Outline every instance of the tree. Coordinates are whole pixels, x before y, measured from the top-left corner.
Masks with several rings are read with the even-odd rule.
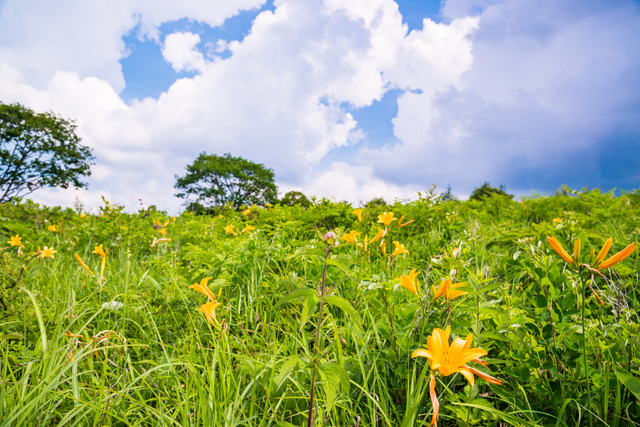
[[[305,208],[309,208],[311,206],[311,202],[309,200],[302,192],[296,191],[288,191],[283,197],[280,201],[281,205],[292,206],[299,205]]]
[[[88,186],[78,179],[82,176],[89,176],[92,157],[90,148],[81,145],[79,137],[75,134],[76,126],[73,121],[64,119],[51,112],[38,114],[19,104],[5,104],[0,101],[0,203],[9,201],[15,197],[22,197],[44,187],[58,187],[67,188],[70,184],[79,188]]]
[[[202,152],[191,165],[187,165],[187,174],[183,177],[176,176],[176,183],[175,188],[182,191],[175,196],[187,199],[186,205],[195,202],[210,206],[221,206],[230,202],[237,208],[243,205],[253,204],[262,205],[269,203],[275,203],[277,198],[277,188],[275,184],[273,171],[264,166],[239,157],[234,157],[228,153],[222,156],[212,155]]]
[[[491,187],[489,182],[485,182],[482,186],[474,189],[470,196],[470,200],[476,200],[480,201],[494,194],[507,197],[511,199],[515,196],[506,193],[504,185],[500,185],[500,188]]]

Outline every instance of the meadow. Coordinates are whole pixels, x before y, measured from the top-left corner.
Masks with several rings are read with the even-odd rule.
[[[366,206],[361,210],[345,203],[315,199],[310,207],[282,206],[222,208],[213,215],[182,214],[172,217],[152,207],[131,215],[108,201],[97,212],[47,207],[20,200],[0,204],[0,426],[429,426],[640,426],[640,370],[638,253],[640,194],[565,189],[561,196],[530,196],[518,202],[497,194],[480,201],[443,201],[432,189],[416,200]]]

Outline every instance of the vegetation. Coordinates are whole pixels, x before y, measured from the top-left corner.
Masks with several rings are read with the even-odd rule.
[[[0,204],[0,274],[2,298],[0,309],[0,425],[77,426],[428,426],[438,411],[438,426],[636,426],[640,424],[640,332],[638,278],[639,192],[616,197],[611,193],[571,190],[566,197],[531,197],[519,202],[497,195],[466,201],[444,201],[432,191],[411,202],[357,209],[347,204],[314,199],[310,206],[254,206],[241,212],[228,205],[213,215],[185,213],[173,218],[152,208],[132,215],[107,202],[98,212],[42,207],[28,201]]]
[[[500,187],[491,187],[489,182],[485,182],[483,185],[473,190],[470,196],[470,200],[481,200],[492,195],[498,195],[507,197],[512,199],[515,196],[507,194],[504,185],[500,185]],[[444,194],[450,194],[449,190],[448,192]]]
[[[89,176],[92,157],[90,149],[80,144],[80,139],[75,133],[75,124],[52,113],[36,114],[31,110],[19,104],[5,104],[0,101],[0,203],[9,201],[13,198],[27,195],[38,189],[45,187],[61,187],[66,188],[70,185],[80,188],[87,186],[79,180],[83,176]]]
[[[181,191],[176,197],[187,199],[187,205],[197,203],[202,205],[206,208],[214,206],[221,207],[228,203],[238,208],[243,205],[255,204],[261,206],[276,202],[277,190],[273,171],[261,165],[239,157],[233,157],[228,153],[223,156],[209,155],[203,152],[196,159],[193,164],[187,166],[187,174],[183,177],[176,177],[176,183],[175,188]]]

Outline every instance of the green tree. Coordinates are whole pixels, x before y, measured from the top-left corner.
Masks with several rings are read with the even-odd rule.
[[[513,198],[514,196],[506,193],[506,188],[501,184],[499,188],[491,187],[489,182],[485,182],[482,186],[474,189],[470,196],[470,200],[476,200],[480,201],[494,194],[508,197],[509,198]]]
[[[202,152],[191,165],[187,165],[187,174],[182,177],[176,176],[176,183],[175,188],[180,191],[176,196],[187,200],[186,204],[201,203],[206,206],[221,206],[231,202],[236,209],[243,205],[275,203],[277,199],[277,188],[275,184],[273,171],[264,166],[239,157],[234,157],[228,153],[222,156],[212,155]]]
[[[311,203],[309,200],[302,192],[296,191],[288,191],[283,197],[280,201],[281,205],[292,206],[299,205],[305,208],[311,207]]]
[[[88,186],[79,180],[81,176],[89,176],[92,157],[90,148],[81,145],[79,137],[75,134],[76,126],[73,121],[61,118],[52,113],[37,114],[28,108],[18,104],[5,104],[0,101],[0,203],[9,201],[15,197],[22,197],[44,187],[58,187],[67,188],[70,184],[79,188]]]

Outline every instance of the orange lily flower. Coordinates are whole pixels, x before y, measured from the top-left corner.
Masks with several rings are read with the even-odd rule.
[[[611,267],[618,263],[630,255],[635,249],[636,245],[635,241],[625,248],[608,259],[604,261],[598,265],[597,269],[600,270],[606,269]],[[604,258],[611,246],[611,243],[607,246],[608,240],[603,247],[600,253],[596,259],[596,262],[598,262],[598,258]],[[604,250],[606,246],[606,252]]]
[[[15,236],[11,236],[9,241],[6,242],[11,246],[17,246],[23,248],[25,248],[24,247],[21,242],[22,237],[19,236],[19,234]]]
[[[102,247],[103,245],[101,244],[97,246],[96,245],[93,252],[92,250],[92,253],[97,254],[104,258],[105,257],[107,256],[108,250],[105,252]]]
[[[55,225],[49,225],[48,228],[49,231],[56,232],[58,231]]]
[[[234,228],[233,224],[229,224],[229,225],[224,228],[224,229],[227,233],[232,234],[235,236],[237,236],[237,234],[234,230]]]
[[[377,233],[368,243],[372,243],[384,237],[386,233],[386,230],[385,230],[378,228],[378,232]]]
[[[417,273],[415,268],[408,275],[404,274],[399,278],[397,278],[401,280],[401,286],[412,292],[419,298],[419,286],[416,280]]]
[[[200,306],[197,310],[202,311],[209,323],[217,327],[216,311],[215,313],[216,308],[222,304],[214,300]]]
[[[342,240],[343,240],[347,243],[353,243],[357,242],[357,236],[362,234],[354,230],[350,231],[352,232],[346,234],[342,236]]]
[[[361,222],[363,218],[363,208],[353,209],[352,213],[357,216],[358,220],[359,221]]]
[[[432,371],[437,371],[444,376],[448,376],[459,372],[472,386],[475,380],[474,374],[478,376],[486,381],[497,385],[501,385],[502,381],[467,365],[467,363],[487,354],[486,351],[480,348],[471,348],[472,336],[470,333],[465,340],[458,337],[449,345],[450,327],[447,327],[444,331],[439,328],[434,329],[431,336],[427,338],[427,349],[419,349],[413,352],[412,358],[419,357],[424,357],[428,359],[430,367]],[[432,372],[430,383],[430,395],[433,407],[433,417],[430,425],[437,427],[437,423],[439,415],[439,404],[435,390],[435,377]]]
[[[442,280],[437,290],[432,284],[432,289],[434,293],[434,300],[442,296],[447,300],[450,300],[459,296],[465,295],[469,293],[465,291],[454,290],[463,285],[459,283],[453,284],[449,276]]]
[[[393,254],[390,255],[395,256],[403,254],[409,254],[409,252],[404,245],[404,244],[399,243],[398,241],[394,241],[393,243],[395,246],[395,250],[391,253]]]
[[[75,253],[74,256],[81,266],[83,268],[93,276],[95,277],[95,275],[89,268],[81,259],[77,253]]]
[[[207,277],[203,279],[202,279],[200,283],[201,284],[194,284],[188,288],[193,289],[203,294],[211,299],[215,301],[216,299],[215,294],[209,289],[207,285],[208,281],[212,279],[211,277]]]
[[[378,221],[379,223],[383,223],[386,227],[389,227],[391,223],[392,222],[398,219],[394,217],[394,216],[393,212],[385,212],[381,215],[378,215]]]
[[[243,230],[242,229],[241,233],[244,233],[255,229],[255,226],[250,226],[252,225],[247,224]]]
[[[575,264],[573,259],[566,251],[557,241],[554,236],[551,236],[547,238],[548,242],[552,247],[564,261],[571,264]]]
[[[38,245],[38,251],[37,249],[38,256],[44,259],[45,258],[54,258],[54,254],[58,252],[53,248],[49,248],[45,245],[42,251]]]

